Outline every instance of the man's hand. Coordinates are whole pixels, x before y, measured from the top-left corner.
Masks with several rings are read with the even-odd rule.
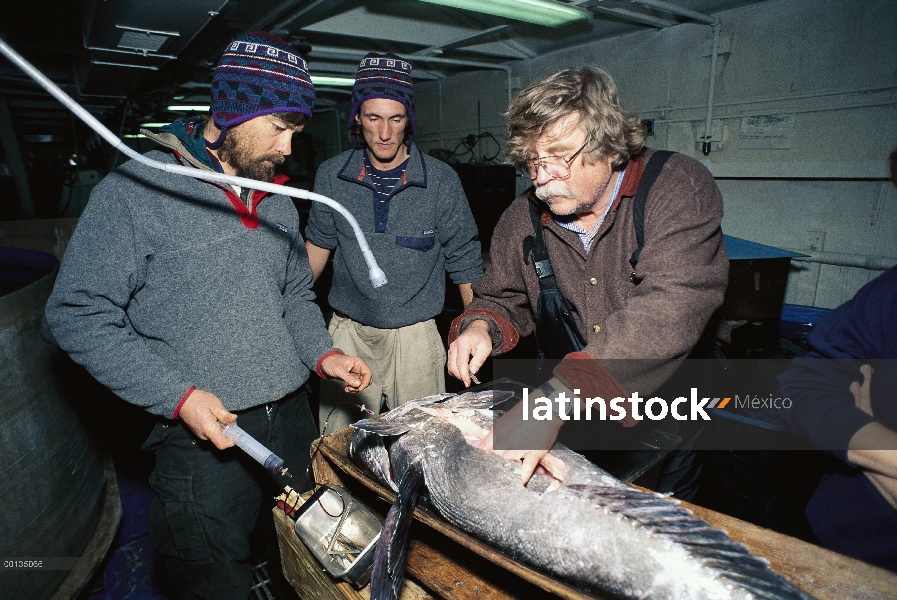
[[[874,416],[871,404],[871,392],[870,392],[873,369],[870,365],[862,365],[860,370],[863,376],[863,383],[853,382],[849,387],[855,399],[856,406],[871,416]]]
[[[492,351],[492,342],[489,332],[488,324],[482,320],[476,320],[469,324],[462,334],[451,343],[448,352],[447,366],[449,374],[462,381],[466,388],[470,386],[472,376],[476,374]]]
[[[356,356],[350,356],[339,354],[333,354],[321,363],[321,369],[328,377],[341,379],[347,384],[343,391],[350,393],[356,393],[362,391],[371,383],[372,375],[372,371],[362,359]]]
[[[563,422],[559,418],[546,421],[530,419],[526,421],[522,421],[522,401],[502,416],[479,445],[480,449],[493,452],[508,460],[522,461],[521,472],[522,484],[526,485],[532,475],[540,465],[549,475],[562,482],[566,479],[566,470],[562,462],[554,460],[548,453],[555,441]],[[496,427],[502,427],[503,445],[514,449],[502,450],[494,450],[494,436]]]
[[[196,389],[187,398],[179,411],[178,416],[200,440],[209,440],[220,450],[234,446],[234,442],[223,435],[222,426],[232,423],[238,418],[235,414],[231,413],[224,407],[219,398],[207,391]]]

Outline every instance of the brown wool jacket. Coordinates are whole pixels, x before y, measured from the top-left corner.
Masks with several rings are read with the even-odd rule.
[[[472,285],[476,297],[452,324],[449,341],[453,341],[472,320],[482,319],[488,323],[493,344],[492,356],[511,350],[521,337],[533,332],[540,288],[534,266],[523,261],[523,240],[534,233],[527,203],[538,202],[542,208],[545,242],[560,291],[570,305],[580,331],[588,340],[584,353],[573,353],[567,358],[597,358],[628,393],[650,394],[669,378],[698,341],[716,309],[722,305],[729,269],[720,224],[723,212],[721,194],[710,172],[696,160],[678,153],[671,156],[652,187],[645,207],[645,241],[637,269],[640,284],[630,284],[630,258],[637,245],[632,212],[633,199],[647,159],[655,152],[646,148],[642,155],[630,159],[620,191],[587,254],[577,234],[557,225],[544,205],[528,192],[517,198],[504,213],[494,231],[490,253],[492,262],[482,279]],[[570,387],[580,387],[584,395],[592,386],[573,375],[565,376],[556,370]],[[603,359],[656,359],[625,363]]]

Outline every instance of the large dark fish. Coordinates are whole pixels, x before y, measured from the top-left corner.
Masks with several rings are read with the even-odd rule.
[[[484,392],[429,397],[409,402],[377,419],[356,422],[350,442],[351,457],[375,478],[399,493],[389,512],[375,557],[371,585],[371,600],[396,599],[403,576],[408,529],[421,486],[425,483],[430,502],[447,521],[515,557],[587,590],[593,590],[625,599],[804,600],[812,598],[769,568],[765,560],[751,555],[748,550],[665,496],[634,489],[558,443],[549,453],[564,463],[567,475],[562,485],[547,475],[536,473],[526,487],[521,486],[520,465],[470,445],[458,425],[464,428],[468,437],[480,437],[474,431],[492,426],[491,405],[511,395],[505,392]]]

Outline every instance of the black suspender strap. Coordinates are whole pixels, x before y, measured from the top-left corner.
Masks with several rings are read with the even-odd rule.
[[[532,249],[532,253],[535,269],[540,281],[540,285],[544,290],[546,282],[549,288],[557,288],[556,283],[544,240],[540,208],[534,203],[529,201],[529,210],[535,234]],[[551,277],[550,281],[545,279]]]
[[[642,174],[633,203],[633,219],[637,241],[637,246],[629,261],[632,268],[631,282],[637,284],[636,269],[641,251],[644,245],[644,229],[646,200],[651,188],[666,162],[673,153],[672,151],[655,151],[646,165]]]
[[[535,236],[526,236],[524,243],[524,259],[528,264],[528,255],[532,252],[535,271],[539,279],[540,290],[535,317],[535,330],[540,358],[562,358],[572,352],[582,350],[587,342],[580,333],[568,304],[561,294],[550,261],[544,239],[540,208],[530,201],[529,208]]]

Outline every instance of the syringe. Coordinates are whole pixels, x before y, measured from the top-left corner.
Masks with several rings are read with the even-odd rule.
[[[243,430],[234,422],[222,427],[224,435],[232,441],[254,459],[261,464],[273,474],[288,475],[287,470],[284,466],[284,461],[279,457]]]

